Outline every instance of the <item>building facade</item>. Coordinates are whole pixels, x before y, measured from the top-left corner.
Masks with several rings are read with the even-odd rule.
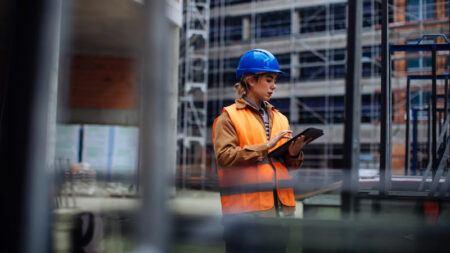
[[[338,0],[211,0],[210,9],[208,76],[207,116],[206,120],[209,137],[214,119],[221,113],[223,107],[234,102],[235,96],[233,85],[237,82],[235,72],[240,56],[248,50],[255,48],[262,48],[273,52],[287,76],[278,78],[276,91],[270,102],[290,119],[291,128],[296,132],[311,126],[324,129],[325,135],[305,148],[306,157],[304,167],[309,168],[340,168],[343,155],[344,92],[346,68],[346,41],[347,14],[346,1]],[[363,0],[362,58],[361,89],[362,93],[361,132],[361,168],[377,170],[379,166],[380,113],[381,21],[380,14],[382,1],[372,0]],[[391,0],[389,3],[390,43],[399,44],[417,41],[423,33],[440,33],[449,35],[449,0]],[[405,98],[406,76],[412,73],[428,73],[432,70],[430,54],[396,54],[392,58],[393,77],[392,82],[394,92],[393,105],[394,110],[393,123],[393,167],[400,175],[404,170],[404,158]],[[429,97],[430,82],[418,82],[413,95],[413,104],[426,101]],[[213,178],[216,170],[211,138],[206,138],[207,172]],[[448,53],[437,56],[438,73],[448,73]]]

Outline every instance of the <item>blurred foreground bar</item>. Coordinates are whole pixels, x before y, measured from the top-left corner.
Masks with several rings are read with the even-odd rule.
[[[0,153],[2,168],[7,172],[3,174],[1,186],[2,206],[0,215],[4,220],[2,231],[0,247],[0,252],[51,252],[50,185],[52,177],[52,172],[54,152],[54,139],[56,120],[57,83],[58,79],[61,25],[61,18],[63,14],[63,0],[24,1],[10,1],[6,4],[10,11],[10,18],[6,23],[6,44],[7,60],[5,68],[5,82],[2,88],[2,105]]]

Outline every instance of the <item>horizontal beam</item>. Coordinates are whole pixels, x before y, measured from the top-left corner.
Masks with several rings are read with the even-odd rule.
[[[433,75],[408,75],[407,78],[411,80],[429,80],[433,79]],[[436,75],[436,79],[439,80],[444,80],[449,79],[450,75],[448,74],[444,74],[440,75]]]
[[[392,52],[396,52],[400,51],[405,52],[414,52],[427,51],[431,51],[434,49],[437,51],[445,51],[450,50],[450,43],[446,44],[416,44],[396,45],[390,45],[390,51]]]

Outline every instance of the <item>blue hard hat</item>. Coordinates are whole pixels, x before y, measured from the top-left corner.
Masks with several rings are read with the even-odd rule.
[[[236,78],[239,79],[243,74],[248,73],[269,72],[273,72],[280,73],[284,74],[284,72],[280,71],[278,62],[274,55],[267,50],[259,49],[254,49],[245,53],[240,59],[239,64],[236,71]]]

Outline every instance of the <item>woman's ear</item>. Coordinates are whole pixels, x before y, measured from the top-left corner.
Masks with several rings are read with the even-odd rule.
[[[256,78],[252,77],[248,79],[247,84],[250,88],[251,87],[255,86],[257,82]]]

